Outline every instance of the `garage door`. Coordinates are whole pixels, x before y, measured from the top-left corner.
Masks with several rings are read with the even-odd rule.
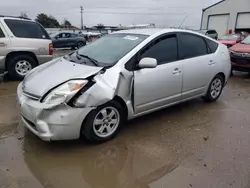
[[[218,32],[219,36],[220,37],[226,34],[228,30],[229,16],[229,14],[224,14],[226,15],[210,15],[208,21],[208,29],[214,29]]]
[[[250,13],[239,13],[237,18],[236,29],[243,29],[250,28]]]

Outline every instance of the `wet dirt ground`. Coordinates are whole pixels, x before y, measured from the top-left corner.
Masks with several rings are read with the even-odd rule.
[[[15,93],[18,82],[3,82],[0,86],[0,188],[67,188],[71,187],[78,188],[144,188],[148,187],[155,188],[175,188],[196,187],[227,188],[231,187],[238,188],[250,188],[250,182],[250,76],[239,74],[231,78],[221,97],[216,103],[208,104],[199,99],[195,100],[160,111],[129,122],[114,140],[100,145],[91,145],[81,141],[46,143],[40,140],[26,129],[20,121],[19,115],[15,103]]]

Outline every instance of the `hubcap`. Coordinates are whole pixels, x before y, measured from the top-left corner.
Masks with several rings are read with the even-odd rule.
[[[113,134],[117,129],[120,122],[120,115],[117,109],[116,109],[112,107],[106,107],[97,113],[97,114],[94,120],[93,125],[93,129],[96,135],[103,138],[107,137]]]
[[[212,83],[210,93],[213,99],[214,97],[214,99],[217,98],[219,96],[222,88],[222,83],[220,79],[218,78],[216,78]]]
[[[83,44],[81,41],[78,45],[78,48],[80,48],[84,45]]]
[[[17,62],[15,68],[16,71],[19,75],[24,76],[29,72],[32,68],[31,64],[27,61],[25,60],[21,60]]]

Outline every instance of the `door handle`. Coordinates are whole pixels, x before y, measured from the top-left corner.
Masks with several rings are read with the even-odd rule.
[[[214,65],[215,63],[215,61],[214,60],[210,60],[208,64],[210,65]]]
[[[176,68],[173,70],[173,74],[177,74],[181,73],[181,70],[178,68]]]
[[[2,42],[0,42],[0,47],[5,47],[6,45],[6,43]]]

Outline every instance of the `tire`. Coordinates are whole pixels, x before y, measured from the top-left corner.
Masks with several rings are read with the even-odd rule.
[[[85,45],[84,42],[79,42],[78,41],[77,46],[78,49],[84,46]]]
[[[12,56],[8,62],[7,61],[8,65],[7,66],[8,72],[11,78],[15,80],[23,80],[23,79],[30,70],[34,68],[37,64],[36,60],[32,57],[28,55],[15,55],[17,56]],[[18,68],[18,66],[23,66],[23,68]],[[20,71],[23,69],[23,72]]]
[[[81,135],[82,135],[89,141],[93,143],[99,143],[108,141],[115,137],[120,130],[122,126],[122,125],[125,121],[125,115],[124,110],[121,104],[115,101],[111,101],[107,103],[98,107],[90,112],[83,123],[81,131]],[[106,110],[107,115],[105,118],[103,114]],[[110,116],[110,112],[116,113],[112,116]],[[111,123],[112,121],[117,123],[115,124]],[[111,130],[109,132],[108,130],[111,126]],[[95,120],[98,123],[94,124]],[[117,121],[114,120],[116,119]]]
[[[207,102],[213,102],[217,100],[220,96],[222,92],[224,85],[224,80],[222,76],[220,75],[216,75],[212,81],[211,82],[209,86],[208,90],[206,94],[203,98],[204,101]]]

